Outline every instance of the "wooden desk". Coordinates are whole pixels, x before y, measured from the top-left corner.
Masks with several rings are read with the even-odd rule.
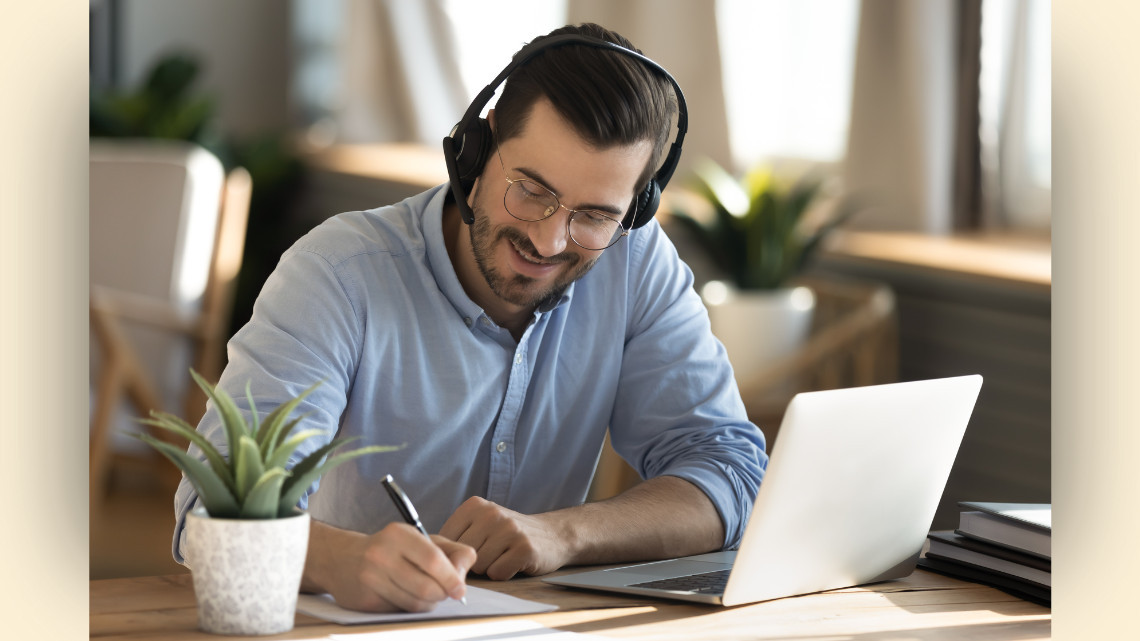
[[[993,589],[918,570],[908,578],[861,587],[728,608],[593,593],[546,585],[536,578],[523,578],[504,583],[473,579],[470,584],[495,589],[523,598],[559,605],[560,611],[520,617],[552,628],[613,638],[694,640],[699,639],[797,639],[817,641],[870,640],[1012,640],[1049,639],[1051,635],[1051,610]],[[167,640],[219,638],[197,631],[197,615],[190,574],[91,581],[90,586],[90,637],[101,639],[150,639]],[[296,639],[323,638],[328,635],[476,622],[472,619],[385,625],[341,626],[298,614],[294,631],[267,639]]]

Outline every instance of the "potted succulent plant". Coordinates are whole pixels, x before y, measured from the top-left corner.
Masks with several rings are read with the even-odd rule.
[[[823,196],[823,181],[811,176],[788,182],[778,179],[769,167],[756,167],[739,180],[713,161],[704,158],[695,165],[695,190],[702,208],[678,207],[672,215],[704,251],[725,279],[707,282],[700,292],[708,308],[714,333],[725,345],[739,382],[799,348],[810,331],[815,299],[810,289],[795,284],[795,278],[802,273],[828,233],[855,213],[851,201],[829,202]]]
[[[143,423],[172,432],[190,441],[202,451],[205,461],[171,444],[146,434],[136,434],[176,464],[197,490],[200,506],[188,514],[186,526],[186,561],[192,572],[201,629],[217,634],[276,634],[293,628],[296,604],[307,548],[310,516],[294,507],[308,486],[322,474],[347,461],[366,454],[390,451],[399,447],[369,446],[329,456],[334,450],[353,439],[338,438],[312,452],[289,469],[284,468],[290,456],[308,439],[324,433],[320,430],[295,430],[305,416],[289,419],[299,402],[319,386],[319,382],[260,418],[247,384],[246,393],[250,409],[249,422],[226,392],[211,385],[191,369],[192,376],[214,404],[222,420],[230,454],[228,458],[184,420],[169,413],[154,411]]]

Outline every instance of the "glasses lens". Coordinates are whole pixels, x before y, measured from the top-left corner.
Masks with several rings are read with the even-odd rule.
[[[623,231],[620,222],[600,212],[589,210],[581,210],[575,212],[570,221],[569,228],[571,238],[584,248],[597,250],[604,249],[613,244]]]
[[[550,216],[560,206],[555,196],[542,186],[527,180],[518,180],[510,183],[505,193],[504,204],[509,213],[520,220],[535,221],[542,220]]]

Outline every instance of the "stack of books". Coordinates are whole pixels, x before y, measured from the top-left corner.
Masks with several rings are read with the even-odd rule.
[[[951,531],[933,531],[928,536],[928,547],[919,562],[920,566],[945,574],[996,587],[1026,599],[1049,605],[1051,590],[1051,504],[1041,504],[975,502],[960,502],[961,511],[958,529]]]

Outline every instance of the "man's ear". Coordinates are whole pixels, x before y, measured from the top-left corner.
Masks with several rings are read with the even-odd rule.
[[[494,108],[488,110],[486,119],[491,129],[493,133],[495,128],[494,115]]]

